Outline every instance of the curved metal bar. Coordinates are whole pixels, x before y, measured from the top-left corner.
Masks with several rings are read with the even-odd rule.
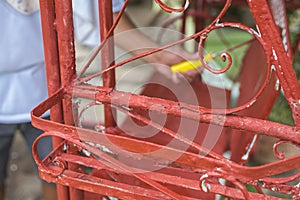
[[[246,190],[245,184],[254,185],[261,194],[260,187],[283,193],[294,195],[295,199],[299,197],[300,189],[299,185],[292,185],[288,183],[300,178],[300,172],[281,178],[270,178],[273,176],[299,168],[300,154],[285,159],[284,152],[278,152],[278,146],[284,143],[289,142],[298,147],[300,146],[299,129],[299,85],[294,76],[289,59],[286,55],[282,44],[282,39],[278,33],[266,1],[248,0],[248,3],[257,23],[257,31],[239,23],[220,22],[231,3],[231,0],[226,0],[224,7],[212,23],[203,30],[188,37],[136,56],[114,65],[98,73],[82,78],[85,71],[107,41],[118,22],[129,0],[126,1],[114,24],[92,57],[87,63],[72,86],[66,85],[32,111],[32,122],[36,127],[46,130],[45,134],[37,139],[33,145],[33,155],[41,171],[58,178],[63,176],[66,171],[66,163],[58,158],[46,158],[43,163],[38,156],[37,143],[43,136],[52,136],[61,138],[74,145],[78,152],[85,150],[95,155],[100,156],[106,162],[121,170],[131,170],[127,166],[83,141],[91,141],[95,139],[100,145],[103,139],[107,138],[129,151],[139,153],[150,152],[157,148],[164,148],[165,146],[155,143],[121,136],[116,128],[97,131],[81,128],[83,113],[90,108],[101,103],[109,104],[136,119],[146,124],[150,124],[155,128],[170,136],[199,150],[203,150],[202,146],[193,143],[189,140],[178,136],[172,131],[163,127],[159,124],[152,123],[146,118],[132,112],[134,108],[149,110],[154,103],[162,104],[167,109],[155,108],[157,112],[161,112],[194,120],[200,122],[252,132],[259,135],[275,136],[280,139],[273,146],[274,155],[280,159],[271,163],[252,167],[233,162],[213,153],[208,153],[208,157],[201,157],[195,153],[182,151],[174,148],[165,148],[168,154],[178,153],[182,156],[173,163],[182,166],[186,166],[194,171],[208,172],[200,178],[200,189],[209,192],[213,189],[213,193],[221,193],[226,196],[230,196],[230,192],[224,190],[233,188],[208,182],[210,178],[223,178],[238,188],[236,197],[240,198],[249,199],[252,194]],[[223,52],[221,58],[224,62],[228,62],[225,67],[219,70],[212,69],[203,59],[202,45],[211,31],[222,27],[234,27],[248,32],[262,45],[267,61],[268,66],[266,76],[257,92],[249,101],[238,107],[227,109],[213,109],[156,98],[148,97],[117,91],[111,88],[92,86],[87,86],[82,83],[115,68],[122,66],[126,63],[190,40],[200,38],[198,49],[199,58],[205,69],[217,74],[226,72],[231,66],[232,58],[229,52]],[[237,116],[239,111],[245,110],[254,105],[259,97],[276,82],[274,90],[279,91],[279,83],[278,76],[283,87],[285,96],[290,104],[294,118],[296,126],[289,126],[265,120],[243,116]],[[40,115],[63,100],[68,99],[74,95],[95,101],[85,106],[78,116],[79,128],[69,124],[63,124],[39,118]],[[168,188],[143,174],[130,173],[129,175],[138,179],[160,191],[170,198],[177,199],[183,199],[182,195]],[[157,4],[167,12],[182,12],[187,9],[191,0],[184,0],[181,8],[173,8],[159,0],[155,0]],[[158,159],[167,159],[167,155],[157,155]],[[129,103],[123,99],[128,97],[132,98]],[[273,41],[272,32],[276,32]],[[261,196],[269,197],[268,195],[262,194]],[[88,155],[85,159],[91,159]]]
[[[300,144],[294,143],[290,141],[286,140],[282,140],[282,139],[278,141],[273,145],[273,152],[276,157],[281,160],[285,159],[285,152],[279,152],[278,148],[281,144],[286,143],[290,143],[299,148],[300,148]]]
[[[233,176],[228,174],[222,170],[221,169],[217,169],[215,170],[210,172],[206,172],[200,179],[199,181],[200,189],[205,192],[209,192],[210,190],[210,185],[208,184],[205,185],[206,180],[210,177],[219,178],[225,179],[234,185],[242,192],[244,199],[249,200],[250,198],[249,192],[247,190],[244,184],[242,183],[237,179]]]
[[[178,194],[174,192],[154,181],[150,179],[145,175],[143,174],[133,173],[129,166],[127,166],[106,154],[98,150],[94,150],[87,145],[81,142],[80,141],[70,137],[68,135],[57,132],[46,132],[40,136],[35,140],[34,145],[34,158],[39,167],[39,169],[45,171],[55,177],[57,177],[61,175],[62,171],[58,173],[47,168],[46,166],[38,156],[37,149],[37,145],[39,140],[44,137],[49,136],[53,136],[61,138],[70,142],[74,144],[78,147],[80,147],[88,150],[92,153],[95,153],[95,155],[99,155],[99,153],[101,154],[101,158],[105,160],[109,163],[116,167],[116,168],[129,173],[144,182],[150,185],[169,196],[177,200],[181,200],[185,199],[185,198]],[[63,171],[66,168],[62,167]]]
[[[78,76],[77,80],[79,83],[86,82],[89,80],[98,76],[100,76],[104,73],[116,68],[124,65],[124,64],[138,59],[163,50],[171,47],[199,37],[200,36],[204,34],[209,31],[206,29],[203,30],[190,36],[177,41],[152,50],[150,50],[142,54],[134,56],[121,62],[111,66],[99,72],[95,73],[92,75],[81,78]],[[226,11],[230,6],[231,0],[227,0],[225,5],[224,7],[220,13],[211,24],[208,28],[209,30],[209,27],[219,23],[220,18],[226,13]],[[104,44],[108,38],[107,36],[105,41],[104,40],[96,50],[89,60],[88,62],[83,69],[87,68],[95,58],[102,48]],[[114,29],[117,24],[116,22],[118,22],[119,18],[124,11],[125,10],[124,5],[123,7],[114,23],[110,32]],[[128,3],[128,0],[125,2]],[[81,75],[83,74],[82,72]]]
[[[252,167],[242,166],[233,162],[229,161],[223,161],[212,159],[205,157],[201,158],[201,162],[189,162],[195,159],[199,159],[197,155],[193,155],[187,152],[182,152],[182,157],[177,161],[184,163],[188,162],[196,167],[205,168],[208,170],[212,170],[215,168],[220,168],[224,171],[230,174],[234,172],[236,178],[243,182],[249,182],[255,180],[260,179],[267,176],[272,176],[296,168],[295,163],[299,163],[300,155],[285,159],[284,163],[279,161],[268,164],[262,166]],[[33,123],[36,127],[44,129],[50,131],[59,131],[62,136],[66,139],[79,140],[78,136],[78,132],[80,132],[82,137],[93,137],[95,132],[99,140],[104,135],[101,133],[75,127],[54,122],[49,123],[49,121],[36,116],[40,115],[47,110],[47,103],[52,103],[51,99],[45,102],[44,102],[32,112]],[[127,148],[134,147],[143,144],[143,148],[153,148],[150,143],[133,140],[129,138],[125,138],[115,135],[106,134],[105,136],[117,141],[119,140],[120,144],[126,144]],[[34,144],[34,158],[37,159],[37,150]],[[60,94],[56,94],[51,98],[55,98]],[[189,158],[187,157],[192,156]]]
[[[261,180],[264,184],[282,184],[289,183],[289,182],[297,180],[300,176],[300,171],[296,173],[287,177],[273,178],[265,178]]]
[[[173,8],[169,6],[165,3],[160,0],[155,0],[155,1],[164,11],[173,13],[174,12],[182,12],[184,11],[189,7],[191,0],[184,0],[182,6],[179,8]]]
[[[251,28],[239,23],[223,22],[225,23],[218,23],[218,25],[211,25],[204,30],[198,33],[194,34],[190,36],[169,44],[163,46],[149,51],[143,54],[131,57],[108,68],[99,72],[94,73],[93,75],[87,76],[83,78],[78,80],[77,84],[81,84],[79,83],[85,82],[93,78],[100,76],[104,73],[108,71],[122,66],[126,63],[133,61],[146,56],[163,50],[168,48],[182,43],[196,38],[200,36],[199,49],[198,53],[200,53],[199,58],[205,68],[213,72],[213,70],[204,60],[201,49],[202,49],[203,41],[207,38],[209,33],[213,30],[225,27],[237,28],[243,30],[247,32],[253,36],[262,44],[264,43],[263,39],[260,37],[260,33],[256,31]],[[267,73],[266,78],[256,95],[243,105],[239,106],[235,108],[221,109],[211,109],[207,108],[207,113],[221,113],[228,114],[235,113],[241,110],[247,109],[255,103],[257,98],[261,96],[265,88],[269,82],[271,75],[271,67],[267,67]],[[227,65],[224,69],[220,70],[216,70],[217,73],[222,73],[226,71],[230,68],[232,61],[230,54],[226,52],[224,52],[223,56],[220,58],[224,59],[225,54],[229,61]],[[271,52],[268,51],[271,49],[265,48],[263,44],[262,46],[264,49],[266,55],[269,55]],[[268,66],[271,66],[271,59],[267,56],[267,60]]]
[[[230,68],[232,64],[232,59],[231,55],[227,52],[222,53],[221,56],[222,61],[225,62],[227,59],[228,61],[228,62],[227,66],[221,69],[213,69],[213,68],[209,66],[209,64],[205,62],[203,53],[202,49],[204,48],[202,47],[207,36],[203,36],[205,37],[200,37],[200,39],[198,47],[198,51],[199,59],[203,67],[204,68],[209,71],[215,74],[220,74],[225,72],[230,69]]]
[[[101,103],[97,102],[92,102],[88,104],[83,108],[82,109],[78,115],[77,119],[78,125],[76,126],[82,127],[82,117],[84,112],[90,108],[96,105],[102,105]]]
[[[37,146],[38,146],[39,141],[43,138],[48,136],[52,136],[54,135],[47,132],[44,132],[43,134],[38,137],[37,137],[32,146],[32,153],[34,160],[37,165],[39,170],[42,171],[43,171],[50,175],[54,177],[58,177],[63,173],[66,168],[66,164],[64,162],[60,162],[60,160],[55,160],[58,162],[53,162],[54,165],[59,167],[59,169],[57,170],[49,169],[43,161],[42,159],[40,159]],[[44,160],[48,160],[49,159],[49,155],[44,159]],[[57,145],[56,148],[60,148],[60,145]],[[61,143],[65,143],[63,140],[60,140],[64,142]],[[55,148],[54,152],[56,150]]]
[[[105,37],[104,38],[102,42],[101,40],[101,44],[97,47],[95,51],[91,56],[87,62],[83,67],[81,71],[78,75],[76,80],[78,80],[86,71],[92,62],[97,56],[103,47],[106,43],[109,38],[112,34],[119,22],[129,2],[129,0],[125,0],[125,1],[122,8],[121,9],[112,25],[112,26]]]
[[[212,25],[207,28],[205,34],[200,35],[200,39],[198,48],[199,58],[204,68],[212,72],[217,74],[226,72],[231,66],[232,62],[231,56],[228,52],[224,52],[226,56],[226,57],[229,61],[226,67],[220,70],[215,70],[209,66],[209,64],[204,61],[204,57],[202,53],[203,45],[203,44],[205,40],[208,36],[210,32],[216,29],[227,27],[233,28],[237,28],[247,32],[253,36],[260,43],[264,50],[265,54],[265,55],[269,55],[271,53],[269,49],[264,46],[264,41],[261,37],[259,32],[256,31],[249,27],[239,23],[223,22],[225,23],[219,23],[216,25]],[[266,56],[267,60],[267,64],[268,66],[267,71],[266,78],[259,90],[254,97],[253,97],[248,101],[242,105],[234,108],[230,108],[225,111],[226,114],[235,113],[239,111],[247,109],[254,105],[257,99],[261,96],[269,82],[272,74],[271,62],[270,57]],[[217,110],[211,110],[212,113],[218,112],[222,112],[221,111]],[[224,57],[224,53],[221,58],[225,61]]]

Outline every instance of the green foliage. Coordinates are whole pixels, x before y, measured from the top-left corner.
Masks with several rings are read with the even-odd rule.
[[[299,81],[300,79],[300,52],[298,51],[295,55],[295,57],[293,65],[296,75]]]
[[[294,124],[291,111],[289,106],[285,98],[282,93],[280,93],[270,114],[269,119],[269,120],[280,123],[288,125],[292,125]]]
[[[205,46],[205,50],[207,53],[211,52],[215,53],[220,52],[228,48],[228,47],[232,47],[242,43],[251,39],[252,37],[248,32],[235,28],[221,28],[223,29],[218,29],[210,33],[209,36],[206,41]],[[246,45],[242,47],[241,47],[229,52],[232,57],[233,62],[231,67],[226,74],[229,78],[233,80],[237,77],[240,70],[240,68],[242,64],[242,60],[244,56],[245,52],[249,46],[250,45]],[[216,57],[215,61],[218,65],[218,66],[222,67],[226,66],[227,62],[224,63],[221,59],[221,57]]]

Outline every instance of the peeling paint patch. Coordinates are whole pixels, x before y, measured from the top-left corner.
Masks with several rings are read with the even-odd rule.
[[[274,59],[277,61],[278,61],[278,57],[276,53],[276,52],[272,46],[272,51]]]
[[[246,153],[243,155],[241,159],[244,160],[248,160],[251,150],[252,150],[255,143],[257,139],[257,135],[256,133],[253,137],[253,138],[247,149]]]
[[[85,149],[82,149],[82,153],[83,153],[88,157],[90,157],[91,153],[91,152]]]
[[[280,88],[280,80],[278,78],[275,85],[275,89],[277,92]]]
[[[223,29],[224,25],[223,23],[216,22],[215,26],[216,25],[218,27],[222,27]]]
[[[190,1],[188,0],[186,0],[184,8],[185,11],[189,6],[190,4]]]
[[[271,71],[276,71],[275,65],[271,65]]]
[[[261,38],[261,33],[259,28],[257,24],[256,27],[257,30],[255,30],[251,28],[250,28],[253,32],[254,34]]]
[[[103,152],[111,154],[113,154],[113,153],[110,149],[105,146],[101,146],[100,148]]]
[[[254,100],[249,104],[245,107],[248,108],[252,106],[256,101],[256,99]]]

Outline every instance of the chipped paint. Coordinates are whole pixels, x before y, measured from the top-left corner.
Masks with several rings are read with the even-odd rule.
[[[280,80],[278,79],[276,80],[275,89],[277,91],[279,91],[280,87]]]
[[[272,64],[271,67],[271,71],[276,71],[276,68],[274,64]]]
[[[185,1],[184,10],[188,9],[189,5],[190,5],[190,1],[188,0]]]
[[[100,150],[106,153],[113,154],[114,154],[110,149],[103,145],[101,145],[100,148]]]
[[[88,157],[92,156],[91,155],[91,152],[85,149],[82,149],[82,153]]]
[[[256,30],[255,30],[251,28],[250,29],[254,35],[255,34],[257,37],[261,38],[261,33],[258,25],[256,25]]]
[[[252,151],[255,144],[257,140],[257,136],[258,137],[256,133],[253,137],[253,138],[247,149],[245,154],[242,156],[242,160],[246,161],[247,160],[249,159],[249,156],[251,152]]]
[[[278,59],[275,49],[272,47],[273,58],[277,61],[278,61]]]
[[[293,75],[291,71],[290,60],[283,51],[282,40],[285,46],[287,38],[280,39],[280,35],[287,34],[285,29],[276,35],[277,28],[273,27],[272,18],[266,1],[247,1],[256,24],[256,31],[237,23],[228,23],[232,27],[237,27],[247,31],[258,40],[266,53],[268,64],[266,84],[261,86],[260,93],[245,104],[233,109],[221,109],[211,110],[204,106],[182,105],[175,101],[154,97],[149,97],[117,91],[111,93],[113,86],[108,84],[115,75],[103,77],[107,84],[101,86],[86,85],[80,82],[70,89],[69,87],[64,88],[64,93],[55,97],[51,96],[33,111],[33,118],[32,122],[36,127],[47,131],[48,136],[65,140],[70,147],[64,146],[55,149],[45,162],[37,158],[36,142],[33,148],[33,154],[39,168],[41,179],[72,187],[72,191],[67,190],[66,194],[80,198],[77,194],[87,191],[99,196],[95,197],[114,196],[119,199],[175,199],[180,200],[198,197],[205,199],[213,199],[218,194],[234,199],[267,199],[270,194],[248,192],[243,187],[235,188],[212,180],[222,179],[230,181],[237,186],[249,184],[260,189],[275,190],[280,193],[285,194],[299,195],[299,185],[285,184],[292,181],[294,177],[272,178],[277,175],[294,169],[300,161],[299,155],[272,163],[255,167],[240,164],[240,162],[248,160],[258,136],[264,135],[299,144],[299,130],[293,126],[289,126],[262,119],[253,113],[248,117],[254,103],[262,99],[264,92],[279,90],[282,85],[284,94],[293,107],[292,111],[296,121],[300,119],[297,115],[300,102],[297,89],[298,81],[293,80]],[[74,127],[70,116],[71,112],[59,106],[65,117],[55,122],[43,119],[38,116],[45,108],[49,109],[70,97],[72,95],[88,99],[109,105],[113,102],[116,107],[120,108],[125,105],[124,101],[130,94],[131,100],[123,109],[125,114],[131,112],[130,108],[149,111],[154,102],[158,102],[163,108],[157,107],[155,111],[177,117],[199,122],[204,125],[220,126],[246,134],[237,140],[231,140],[231,144],[237,144],[242,151],[231,151],[231,157],[227,159],[213,151],[208,152],[207,156],[202,156],[192,151],[186,152],[173,148],[167,148],[155,139],[147,141],[129,137],[113,123],[102,125],[91,123],[95,130]],[[60,20],[64,17],[69,20],[71,10],[66,10],[60,6],[72,2],[55,0],[57,4],[52,13],[56,13],[58,27],[57,31],[58,39],[45,37],[47,42],[58,43],[66,41],[64,48],[57,52],[61,55],[63,84],[58,81],[59,85],[68,86],[76,66],[64,63],[75,60],[72,50],[74,44],[71,26],[61,34],[64,22]],[[128,168],[120,162],[133,157],[135,163],[153,159],[154,163],[162,167],[160,171],[147,171],[147,173],[134,173],[136,169]],[[61,155],[68,159],[68,165],[72,166],[63,174],[54,173],[51,162],[57,155]],[[202,32],[196,33],[195,38],[216,28],[222,28],[227,22],[219,23],[231,2],[227,0],[223,10],[217,18],[215,24],[211,24]],[[107,173],[100,178],[90,174],[83,173],[79,170],[80,166],[90,167],[97,172]],[[267,102],[257,102],[257,106],[269,106],[276,97],[268,96]],[[144,152],[153,152],[157,149],[164,149],[165,153],[146,157]],[[87,138],[92,135],[99,137],[91,142],[84,143],[77,135]],[[180,158],[176,160],[168,160],[165,156],[174,154],[180,152]],[[119,146],[114,148],[111,144],[102,145],[103,139],[108,139]],[[111,10],[107,1],[99,1],[106,11]],[[247,132],[255,134],[251,141],[245,141]],[[101,20],[106,19],[113,16],[101,12]],[[185,10],[192,1],[186,1],[184,6],[180,9]],[[109,29],[109,24],[106,20],[102,25]],[[105,114],[105,119],[111,119],[113,115]],[[237,154],[239,157],[237,163],[232,157]],[[156,0],[162,6],[167,7],[160,0]],[[58,192],[60,199],[69,199],[64,197]],[[49,16],[42,15],[43,22]],[[271,73],[277,70],[281,71],[276,75]],[[219,140],[227,143],[229,138]],[[194,146],[197,150],[201,150],[201,146]],[[107,127],[107,134],[100,134],[95,131],[105,133]],[[126,149],[126,153],[119,151],[121,149]],[[77,154],[81,151],[87,156]],[[166,129],[161,130],[166,135]],[[247,147],[241,143],[247,142]],[[48,6],[49,1],[44,1]],[[49,51],[44,53],[49,56]],[[168,136],[178,139],[173,135]],[[274,77],[279,79],[267,79]],[[108,162],[112,166],[106,166]],[[131,156],[130,152],[135,152]],[[82,133],[78,134],[79,129]],[[43,7],[49,9],[49,6]],[[165,168],[168,173],[164,172]]]
[[[252,106],[257,100],[256,99],[252,101],[251,100],[250,104],[249,104],[245,107],[248,108]]]
[[[97,125],[96,124],[95,129],[97,132],[105,133],[105,126],[101,125]]]

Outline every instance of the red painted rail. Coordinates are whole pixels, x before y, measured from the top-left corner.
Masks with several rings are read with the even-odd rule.
[[[39,168],[40,177],[48,181],[58,184],[58,199],[108,199],[112,197],[123,199],[215,199],[217,195],[238,199],[261,199],[300,198],[299,177],[300,155],[285,157],[283,153],[276,150],[280,144],[287,143],[300,147],[300,91],[299,84],[292,65],[299,37],[291,45],[286,14],[286,9],[295,9],[300,8],[298,1],[288,1],[276,0],[268,2],[264,0],[232,1],[202,1],[182,0],[182,6],[174,8],[164,1],[158,0],[153,1],[165,12],[183,13],[180,17],[176,16],[163,25],[167,26],[176,20],[183,20],[181,31],[185,33],[186,19],[191,16],[195,19],[195,33],[172,43],[165,44],[119,62],[110,62],[114,57],[113,49],[115,41],[109,40],[118,24],[118,17],[113,21],[112,12],[112,5],[110,1],[99,1],[101,40],[101,44],[76,78],[76,73],[72,10],[72,1],[48,1],[40,0],[45,54],[49,91],[49,98],[36,107],[32,112],[32,124],[46,132],[36,140],[33,146],[33,156]],[[224,52],[221,56],[227,66],[217,70],[204,61],[202,49],[206,44],[206,40],[213,31],[226,28],[232,28],[247,32],[255,40],[247,47],[238,77],[234,82],[239,84],[237,96],[232,95],[233,90],[217,88],[199,79],[188,82],[176,84],[155,71],[151,79],[153,84],[149,84],[138,94],[116,90],[115,86],[116,82],[115,70],[132,61],[194,39],[198,41],[198,53],[204,69],[220,75],[232,67],[232,62],[236,58],[229,52]],[[272,149],[268,149],[279,159],[273,162],[251,167],[248,162],[261,135],[278,138]],[[291,109],[295,126],[291,126],[269,121],[268,116],[281,89]],[[251,11],[256,27],[228,20],[225,15],[232,6],[247,8]],[[47,136],[53,137],[54,149],[43,161],[39,159],[36,147],[40,139]],[[104,122],[96,119],[84,121],[83,116],[89,109],[93,109],[100,105],[104,106]],[[89,67],[92,61],[101,50],[102,70],[86,76],[83,72]],[[205,12],[205,8],[220,7],[222,8],[217,16]],[[103,86],[92,85],[89,80],[100,76],[103,80]],[[126,117],[120,125],[115,117],[117,112],[122,112]],[[152,114],[166,117],[165,123],[151,119]],[[50,121],[39,117],[50,108],[51,114]],[[122,15],[129,1],[126,0],[119,17]],[[155,134],[147,136],[149,130],[154,130]],[[229,106],[234,99],[236,106]],[[83,101],[91,103],[80,106]],[[180,90],[180,97],[175,95]],[[230,151],[230,157],[225,155]]]

